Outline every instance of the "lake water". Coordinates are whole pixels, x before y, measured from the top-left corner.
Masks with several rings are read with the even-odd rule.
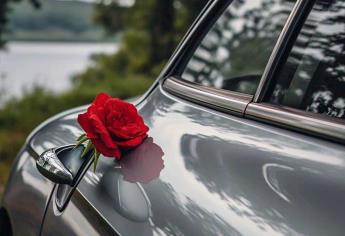
[[[37,42],[8,42],[6,51],[0,51],[0,87],[1,99],[13,96],[19,96],[23,93],[23,89],[30,89],[36,85],[41,86],[55,92],[60,92],[68,89],[71,85],[70,79],[72,75],[82,71],[90,64],[89,58],[91,54],[98,53],[112,53],[116,51],[117,47],[115,43],[65,43]]]

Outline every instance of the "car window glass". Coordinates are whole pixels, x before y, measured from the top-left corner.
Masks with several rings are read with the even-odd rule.
[[[200,84],[213,87],[249,94],[254,94],[273,48],[282,29],[294,5],[295,1],[289,0],[234,0],[228,8],[217,21],[202,41],[189,62],[182,76],[183,79]]]
[[[330,1],[320,0],[317,1],[303,26],[289,55],[286,62],[277,76],[277,82],[269,98],[269,102],[307,111],[345,119],[345,1]]]

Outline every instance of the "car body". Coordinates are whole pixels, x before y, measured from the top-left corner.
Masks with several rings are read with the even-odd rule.
[[[70,186],[54,183],[43,176],[36,168],[36,161],[41,153],[49,149],[73,144],[82,131],[76,120],[78,114],[85,111],[86,106],[77,108],[61,113],[45,122],[33,131],[16,159],[3,197],[1,213],[1,224],[3,232],[19,235],[345,235],[345,201],[345,124],[343,118],[342,96],[337,96],[327,114],[317,109],[330,103],[329,94],[337,94],[337,88],[343,88],[343,80],[337,80],[337,86],[332,91],[316,90],[306,93],[313,101],[305,106],[307,110],[290,105],[297,100],[304,83],[289,84],[297,86],[293,101],[269,99],[268,93],[290,95],[273,88],[283,76],[281,72],[293,52],[304,54],[298,57],[296,73],[291,73],[293,80],[300,75],[305,75],[304,70],[311,72],[311,65],[316,65],[312,79],[321,75],[326,62],[302,63],[311,56],[304,53],[322,48],[332,49],[334,45],[327,47],[320,45],[326,40],[315,40],[328,28],[330,19],[339,19],[340,25],[345,23],[341,13],[342,1],[265,1],[230,1],[214,0],[207,4],[151,88],[143,96],[131,100],[137,107],[150,129],[148,139],[130,154],[136,161],[126,166],[109,158],[100,158],[97,170],[86,169],[77,184]],[[277,14],[263,15],[269,32],[275,32],[270,26],[275,22],[279,22],[280,27],[266,59],[262,64],[259,53],[264,50],[260,40],[255,41],[258,51],[238,58],[239,62],[246,65],[261,63],[264,70],[257,74],[250,71],[235,78],[241,82],[222,80],[221,85],[230,89],[219,88],[219,82],[204,80],[190,82],[182,78],[195,74],[199,79],[201,72],[197,69],[205,49],[217,36],[215,24],[227,22],[222,17],[234,17],[233,9],[246,12],[254,2],[264,9],[281,9],[285,16],[277,21]],[[311,50],[295,50],[294,46],[300,38]],[[240,38],[236,45],[248,42],[255,36],[256,32],[247,34],[247,38]],[[225,56],[221,48],[216,48],[215,56],[207,61],[218,63],[218,52]],[[318,32],[306,40],[302,33],[314,31]],[[235,41],[224,28],[220,35]],[[250,17],[255,16],[260,19],[260,11],[251,11]],[[337,33],[334,38],[343,40],[343,34]],[[337,66],[337,73],[343,72],[345,68]],[[214,76],[209,70],[203,70],[210,77]],[[332,63],[344,57],[338,56]]]

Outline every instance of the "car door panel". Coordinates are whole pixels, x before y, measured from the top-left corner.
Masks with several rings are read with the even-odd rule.
[[[101,158],[96,172],[88,170],[78,186],[78,190],[85,199],[91,214],[100,215],[113,231],[123,235],[260,235],[266,234],[275,235],[339,235],[345,231],[345,227],[341,222],[345,215],[345,197],[344,172],[345,150],[344,146],[249,120],[214,111],[186,102],[167,93],[159,86],[148,98],[139,105],[139,109],[150,129],[149,136],[154,144],[160,147],[163,153],[164,168],[160,170],[159,177],[147,182],[147,175],[156,170],[143,171],[143,175],[134,177],[141,164],[136,162],[126,171],[120,163],[108,158]],[[83,224],[77,223],[87,219],[83,210],[75,210],[76,199],[70,202],[64,212],[56,212],[52,202],[45,221],[43,232],[49,232],[50,225],[55,224],[57,229],[67,225],[81,228]],[[148,159],[150,166],[155,166],[159,158],[150,160],[148,154],[143,152],[138,154]],[[90,228],[98,229],[99,225],[97,220],[88,222]],[[79,232],[75,229],[70,232]]]
[[[109,225],[98,211],[94,209],[90,203],[83,197],[79,191],[74,192],[74,193],[70,200],[67,208],[62,212],[59,211],[56,205],[56,188],[53,194],[53,196],[51,200],[47,209],[47,213],[45,217],[44,226],[41,235],[109,235],[117,235],[115,230]]]
[[[46,207],[48,204],[54,184],[41,175],[36,168],[35,158],[27,149],[23,149],[18,156],[13,164],[13,167],[6,186],[16,186],[14,187],[7,187],[4,193],[2,201],[2,205],[7,211],[12,224],[13,235],[21,235],[34,236],[39,235],[40,230]]]
[[[39,235],[44,217],[45,212],[50,200],[51,194],[55,184],[40,174],[36,167],[36,160],[39,154],[47,149],[56,147],[71,143],[77,133],[76,131],[80,131],[74,118],[73,119],[68,115],[78,111],[83,110],[83,108],[78,108],[73,110],[67,111],[59,115],[48,120],[34,130],[27,140],[12,166],[12,168],[2,200],[2,207],[7,210],[12,225],[13,235]]]

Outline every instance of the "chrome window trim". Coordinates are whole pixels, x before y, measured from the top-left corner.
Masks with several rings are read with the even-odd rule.
[[[176,77],[170,77],[166,78],[161,81],[163,89],[177,96],[205,106],[224,111],[243,116],[248,104],[253,101],[254,97],[261,93],[263,85],[266,84],[266,78],[268,77],[268,73],[272,70],[272,66],[276,59],[278,54],[281,50],[282,45],[291,27],[291,24],[295,22],[294,17],[299,14],[302,3],[306,0],[297,0],[286,22],[271,54],[268,62],[265,68],[264,73],[260,80],[259,86],[255,95],[254,96],[226,90],[212,88],[197,84],[181,80]],[[217,1],[214,1],[212,6],[214,7]],[[186,40],[188,44],[189,38]]]
[[[174,95],[185,99],[205,106],[210,107],[216,110],[226,111],[234,114],[243,116],[245,110],[247,106],[251,101],[253,97],[249,95],[229,91],[205,86],[190,82],[174,77],[168,77],[163,83],[162,87],[167,91]]]
[[[253,99],[253,102],[261,102],[266,94],[266,93],[274,75],[278,68],[279,63],[281,62],[285,52],[295,32],[296,28],[301,21],[305,14],[306,9],[310,8],[310,3],[312,6],[314,1],[306,0],[297,0],[280,34],[267,63],[259,84]]]
[[[333,117],[329,117],[325,115],[308,112],[288,107],[275,105],[267,103],[250,103],[247,108],[245,113],[245,117],[251,119],[257,120],[276,125],[286,128],[301,132],[338,142],[345,143],[345,121],[338,118]]]
[[[300,26],[304,24],[303,18],[308,16],[311,9],[315,1],[309,0],[298,0],[287,21],[271,55],[259,84],[252,103],[249,104],[245,112],[245,117],[272,124],[289,129],[315,136],[338,142],[345,143],[345,121],[338,118],[330,117],[325,115],[308,112],[284,106],[276,105],[264,102],[263,101],[266,95],[268,89],[271,84],[275,74],[294,35],[296,30]]]
[[[304,0],[297,0],[282,31],[272,52],[263,74],[256,92],[254,96],[239,93],[226,90],[212,88],[186,81],[176,77],[169,77],[162,81],[162,85],[163,89],[172,94],[181,98],[215,109],[242,116],[246,118],[256,120],[275,125],[303,133],[342,143],[345,143],[345,121],[335,118],[291,108],[262,102],[268,87],[271,83],[274,75],[293,36],[296,29],[306,15],[306,11],[312,7],[314,1]]]

